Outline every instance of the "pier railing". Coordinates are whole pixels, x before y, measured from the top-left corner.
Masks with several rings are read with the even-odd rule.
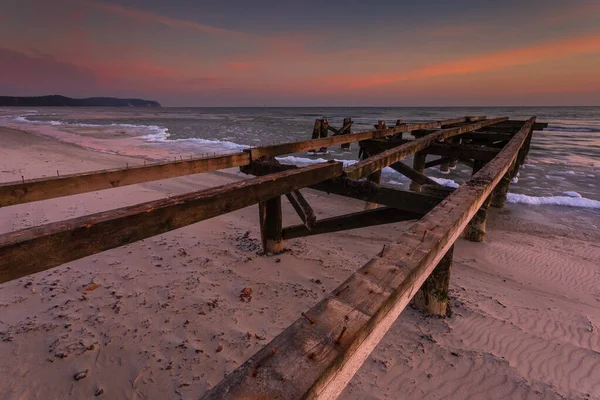
[[[92,172],[0,184],[0,207],[233,167],[257,177],[221,186],[0,235],[0,283],[52,268],[71,261],[182,227],[255,204],[259,204],[260,230],[265,254],[281,252],[286,239],[409,220],[417,220],[408,230],[312,308],[304,313],[290,326],[205,395],[205,399],[236,398],[336,398],[412,298],[417,308],[445,316],[454,242],[462,235],[473,241],[483,241],[488,206],[504,206],[511,179],[523,163],[530,147],[532,132],[547,127],[532,118],[526,121],[512,121],[507,118],[465,117],[450,120],[411,124],[398,120],[391,129],[381,120],[372,131],[351,133],[352,120],[346,117],[340,129],[332,128],[324,118],[316,121],[312,140],[257,147],[238,153]],[[273,157],[303,151],[325,151],[328,146],[341,145],[347,149],[352,142],[358,142],[360,161],[344,168],[341,162],[326,162],[304,167],[281,164]],[[299,191],[304,187],[366,201],[365,209],[354,213],[318,220],[312,207]],[[471,179],[453,191],[439,185],[423,173],[425,168],[439,166],[443,171],[450,168],[458,161],[474,169]],[[380,185],[382,169],[388,166],[411,179],[411,192]],[[281,197],[285,195],[304,223],[283,228]],[[401,161],[414,154],[412,167]],[[405,132],[412,132],[413,140],[402,137]],[[427,155],[440,156],[428,162]]]

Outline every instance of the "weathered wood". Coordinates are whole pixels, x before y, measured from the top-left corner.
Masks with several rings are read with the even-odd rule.
[[[500,149],[464,144],[435,143],[424,150],[425,153],[445,157],[450,157],[460,159],[474,159],[488,161],[494,158],[499,153]]]
[[[285,195],[293,207],[304,224],[310,230],[314,225],[316,221],[316,216],[312,208],[299,190],[296,190]]]
[[[247,165],[250,159],[248,153],[237,153],[211,157],[154,164],[82,173],[14,182],[0,183],[0,207],[13,205],[106,189],[163,179]]]
[[[343,126],[342,131],[341,129],[342,134],[350,134],[351,132],[351,127],[353,122],[351,118],[344,118],[343,122]],[[346,151],[350,151],[351,149],[351,143],[345,143],[341,145],[341,149]]]
[[[204,399],[238,399],[242,398],[291,399],[333,399],[338,396],[450,248],[514,160],[534,119],[532,118],[508,144],[498,156],[424,217],[410,227],[407,231],[309,311],[303,314],[311,318],[300,317],[271,342],[204,395]]]
[[[320,138],[322,139],[327,138],[328,134],[328,130],[329,124],[327,119],[323,119],[321,124],[320,131]],[[327,151],[327,146],[322,146],[319,150],[319,152],[324,153],[328,152]]]
[[[266,254],[270,253],[277,254],[283,251],[282,222],[281,195],[259,203],[259,218],[262,244],[263,250]]]
[[[401,190],[395,188],[387,185],[380,185],[364,180],[355,180],[344,177],[338,177],[309,186],[309,188],[330,194],[334,194],[360,200],[368,201],[402,210],[424,215],[436,206],[447,193],[445,191],[443,195],[429,195]],[[277,160],[265,158],[260,160],[256,161],[245,167],[241,168],[242,172],[258,176],[261,176],[298,168],[292,165],[280,164]],[[441,191],[444,187],[436,185]]]
[[[480,242],[485,239],[486,227],[487,214],[491,200],[491,195],[486,198],[486,199],[480,208],[464,230],[464,239],[475,242]],[[473,166],[472,174],[474,175],[485,166],[485,162],[479,160],[475,160]]]
[[[355,179],[359,179],[394,163],[399,161],[408,156],[416,153],[430,146],[436,141],[459,135],[468,132],[479,129],[484,126],[491,125],[498,122],[508,120],[504,117],[475,123],[453,128],[443,129],[435,132],[419,139],[416,139],[368,158],[345,168],[345,171],[348,176]],[[420,173],[419,169],[415,168]]]
[[[323,119],[316,119],[314,125],[312,135],[312,139],[316,139],[320,138],[321,132],[321,127]]]
[[[413,296],[414,303],[417,308],[435,315],[446,316],[447,312],[447,307],[449,299],[449,287],[452,263],[454,246],[451,246],[439,263],[437,265],[431,274],[425,281],[418,292]]]
[[[317,221],[313,227],[309,230],[305,225],[296,225],[284,228],[282,234],[284,240],[320,234],[360,228],[417,219],[422,216],[422,214],[403,211],[390,207],[381,207],[383,208],[372,209],[340,216],[328,218]]]
[[[441,196],[422,194],[398,189],[385,185],[378,185],[364,180],[358,181],[343,177],[339,177],[310,186],[310,188],[328,193],[371,202],[405,211],[424,215],[436,206],[442,200]]]
[[[423,152],[418,152],[414,154],[413,168],[417,173],[422,174],[426,163],[426,158],[427,154]],[[410,187],[409,187],[411,191],[420,192],[421,190],[421,183],[415,180],[411,180]],[[429,182],[425,182],[423,183],[429,184]]]
[[[421,172],[408,166],[402,162],[396,162],[398,163],[391,164],[390,167],[399,173],[407,177],[413,181],[420,185],[428,184],[433,185],[438,185],[438,183],[432,179],[428,177]],[[419,157],[416,154],[415,157]],[[425,164],[422,166],[425,167]]]
[[[342,163],[328,162],[305,167],[209,189],[113,210],[0,235],[0,283],[45,270],[67,262],[185,226],[267,200],[342,174]]]
[[[449,163],[452,159],[447,157],[440,157],[439,159],[433,160],[425,163],[424,167],[425,169],[437,166],[445,163]]]
[[[273,157],[281,155],[307,151],[339,144],[356,142],[364,140],[389,136],[404,132],[427,128],[442,127],[449,123],[456,121],[464,121],[464,118],[458,119],[399,125],[394,127],[379,131],[375,130],[343,135],[334,136],[326,138],[314,139],[304,141],[266,146],[254,148],[247,150],[251,156],[251,160],[256,160],[263,156],[269,156]]]

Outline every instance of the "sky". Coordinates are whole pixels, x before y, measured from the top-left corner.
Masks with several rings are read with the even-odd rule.
[[[333,1],[241,0],[0,0],[0,95],[22,96],[60,94],[72,97],[112,96],[157,100],[164,106],[475,106],[492,105],[600,105],[600,0],[452,0],[337,0]]]

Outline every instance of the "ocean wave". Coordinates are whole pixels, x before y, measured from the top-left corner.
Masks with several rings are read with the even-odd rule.
[[[600,132],[600,127],[592,127],[572,126],[550,125],[548,127],[543,130],[547,131],[568,132],[582,132],[587,133],[596,132]]]
[[[600,201],[589,199],[582,197],[577,193],[578,197],[570,195],[564,196],[545,196],[539,197],[513,193],[508,193],[507,202],[512,203],[516,203],[532,205],[551,205],[566,206],[584,208],[600,209]],[[567,192],[574,195],[577,192]]]

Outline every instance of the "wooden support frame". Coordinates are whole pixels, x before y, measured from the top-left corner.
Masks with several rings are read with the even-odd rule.
[[[368,356],[454,243],[468,223],[510,167],[530,131],[535,118],[531,118],[494,159],[414,225],[394,242],[384,248],[380,254],[355,273],[324,299],[292,324],[271,342],[204,395],[203,399],[273,398],[297,399],[304,398],[334,399],[339,395]]]
[[[392,207],[380,207],[382,208],[371,209],[340,216],[333,217],[320,220],[309,230],[305,225],[296,225],[283,228],[282,236],[284,240],[320,234],[329,233],[372,226],[411,220],[419,219],[423,214],[399,210]]]
[[[446,157],[440,157],[439,159],[433,160],[425,163],[424,168],[426,169],[440,165],[444,164],[445,163],[451,163],[449,162],[453,159],[452,158]]]
[[[155,164],[82,173],[72,174],[59,177],[45,178],[4,183],[0,184],[0,207],[13,205],[83,193],[169,178],[218,170],[226,168],[243,166],[249,164],[250,158],[246,152],[232,154]]]
[[[474,159],[478,160],[489,161],[495,157],[501,149],[496,149],[492,148],[466,144],[458,144],[436,143],[424,150],[425,153],[445,157]]]
[[[504,117],[484,121],[453,128],[444,129],[440,130],[421,138],[410,141],[394,148],[390,149],[364,160],[358,162],[345,168],[346,175],[354,179],[360,179],[372,173],[401,160],[426,148],[433,144],[436,140],[440,140],[459,135],[463,133],[474,131],[483,127],[508,120]],[[418,168],[414,169],[421,172]]]
[[[256,160],[264,156],[268,156],[273,157],[281,155],[307,151],[339,144],[349,143],[390,136],[403,132],[421,129],[442,127],[446,125],[465,121],[464,118],[446,120],[422,123],[405,124],[379,131],[375,130],[349,134],[345,135],[339,135],[326,138],[314,139],[297,142],[258,147],[247,150],[250,154],[251,160]]]
[[[0,235],[0,283],[52,268],[67,262],[185,226],[267,200],[322,181],[340,176],[343,170],[343,163],[327,162],[234,183],[209,189],[113,210]]]

